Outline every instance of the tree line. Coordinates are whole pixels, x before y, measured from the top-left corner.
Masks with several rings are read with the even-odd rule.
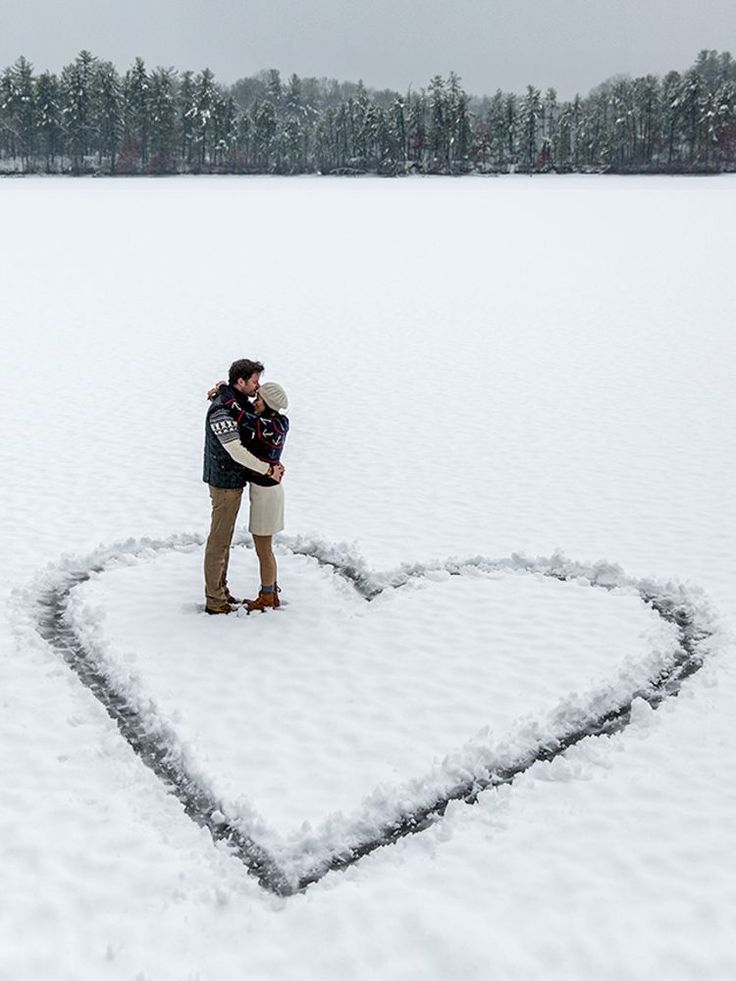
[[[265,71],[229,86],[219,85],[209,68],[197,73],[158,67],[150,72],[139,57],[123,75],[110,63],[83,51],[59,73],[36,72],[24,56],[0,74],[0,173],[142,174],[209,173],[436,174],[570,172],[667,173],[720,172],[736,169],[736,62],[728,52],[701,51],[688,71],[638,77],[618,76],[569,101],[560,101],[554,89],[541,91],[530,85],[523,94],[501,92],[478,99],[465,92],[457,75],[433,77],[426,88],[405,93],[371,90],[360,83],[292,76],[285,82],[277,70]]]

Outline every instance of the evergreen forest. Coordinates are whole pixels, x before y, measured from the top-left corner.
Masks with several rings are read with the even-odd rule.
[[[701,51],[688,71],[638,77],[618,76],[603,82],[585,96],[561,102],[553,88],[542,92],[531,85],[521,94],[498,91],[492,96],[476,97],[465,92],[457,75],[434,76],[425,89],[405,93],[368,89],[361,83],[291,76],[285,81],[277,70],[267,70],[223,87],[209,70],[179,72],[171,68],[148,69],[140,57],[123,75],[110,63],[83,51],[58,74],[36,71],[23,56],[0,74],[0,174],[50,173],[87,174],[379,174],[383,175],[497,173],[521,172],[714,173],[736,170],[736,62],[728,52]]]

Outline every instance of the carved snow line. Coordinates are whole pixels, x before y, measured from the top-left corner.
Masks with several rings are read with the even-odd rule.
[[[335,840],[326,854],[290,854],[288,845],[283,849],[290,868],[255,840],[240,823],[227,818],[224,807],[183,758],[176,733],[168,724],[137,707],[129,696],[117,690],[105,670],[104,662],[78,637],[66,611],[72,591],[121,557],[175,550],[189,550],[202,544],[201,536],[185,535],[163,540],[130,541],[99,550],[82,560],[64,559],[33,588],[37,610],[36,630],[60,655],[105,708],[134,752],[181,802],[190,819],[208,830],[215,842],[223,842],[267,891],[287,897],[318,881],[330,871],[344,869],[375,849],[422,830],[443,814],[451,801],[475,802],[482,791],[509,783],[539,761],[551,761],[584,738],[617,733],[629,725],[633,700],[641,698],[656,709],[664,699],[678,695],[683,682],[701,667],[717,627],[702,594],[678,584],[632,579],[609,562],[590,565],[574,562],[559,554],[534,560],[516,554],[499,560],[482,557],[408,565],[388,574],[371,573],[363,559],[346,548],[314,539],[281,537],[280,546],[293,554],[310,557],[351,583],[368,602],[383,592],[439,571],[458,576],[471,571],[479,574],[518,573],[536,574],[564,581],[584,579],[593,587],[609,590],[621,587],[634,588],[644,603],[677,629],[677,646],[655,677],[622,699],[612,700],[599,691],[570,717],[567,707],[545,732],[541,727],[528,733],[526,748],[511,760],[494,760],[428,799],[420,800],[377,828],[374,820],[349,821],[349,844]]]

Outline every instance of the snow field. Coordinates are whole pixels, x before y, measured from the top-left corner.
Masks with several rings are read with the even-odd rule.
[[[0,977],[12,979],[342,978],[729,979],[734,976],[734,654],[736,415],[733,404],[733,179],[493,181],[17,181],[0,183],[0,279],[5,321],[2,395],[6,438],[0,446],[5,492],[0,578],[11,598],[0,638],[0,833],[3,879],[0,907]],[[617,563],[629,574],[703,586],[725,630],[705,667],[655,713],[638,702],[631,727],[611,739],[588,739],[551,764],[537,764],[510,787],[482,795],[477,806],[451,805],[442,821],[283,902],[268,895],[193,822],[124,744],[105,712],[36,634],[26,591],[47,564],[125,539],[206,531],[207,499],[198,474],[205,390],[235,356],[261,356],[294,405],[287,457],[287,532],[355,543],[373,570],[456,555],[566,554]],[[122,566],[84,587],[84,622],[125,678],[134,679],[182,724],[181,738],[214,779],[236,786],[237,761],[261,771],[257,807],[269,833],[287,834],[307,815],[313,826],[386,781],[395,784],[490,724],[487,711],[512,716],[524,677],[539,708],[603,678],[629,654],[645,657],[646,610],[626,598],[560,583],[555,603],[532,578],[427,582],[366,604],[306,560],[284,559],[286,609],[277,615],[200,624],[195,551]],[[195,669],[213,650],[237,672],[263,756],[215,752],[244,721],[231,679]],[[358,669],[377,662],[410,697],[412,729],[385,736],[381,680]],[[303,700],[317,700],[371,775],[369,787],[335,750]],[[270,761],[314,761],[301,785],[271,786]],[[285,690],[312,754],[267,703]],[[433,599],[458,589],[478,596],[462,620]],[[408,625],[426,640],[400,660],[389,653]],[[251,555],[235,550],[241,593],[253,586]],[[497,677],[475,638],[486,631],[500,657]],[[343,701],[346,683],[367,687],[373,700]],[[225,643],[196,648],[204,627]],[[284,661],[267,658],[268,643],[281,645]],[[225,714],[203,731],[212,704]],[[260,728],[267,720],[284,752]]]
[[[299,838],[297,827],[322,823],[332,811],[356,811],[362,798],[382,783],[400,783],[424,773],[483,729],[489,741],[500,740],[519,718],[546,716],[564,697],[613,682],[626,660],[640,666],[643,682],[658,650],[662,659],[676,644],[676,633],[631,591],[609,593],[549,579],[498,575],[494,579],[435,575],[435,581],[411,581],[401,590],[382,594],[369,605],[332,572],[301,556],[282,557],[282,570],[293,585],[288,607],[275,616],[254,615],[244,638],[242,616],[218,620],[214,630],[195,607],[187,609],[191,626],[173,645],[161,625],[182,616],[180,596],[196,594],[201,574],[201,549],[186,553],[152,554],[142,568],[124,563],[74,591],[70,616],[78,635],[103,656],[120,690],[138,689],[138,700],[175,728],[231,815],[240,796],[280,833]]]

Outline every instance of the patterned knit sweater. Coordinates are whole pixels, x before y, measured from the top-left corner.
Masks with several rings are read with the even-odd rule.
[[[267,415],[257,415],[251,411],[251,403],[242,404],[243,400],[228,394],[223,399],[223,406],[237,426],[240,443],[257,458],[270,464],[279,462],[289,428],[289,418],[281,414]],[[276,483],[273,479],[250,473],[249,478],[252,482],[267,486]]]
[[[204,481],[212,486],[220,488],[243,488],[248,481],[272,484],[272,480],[264,476],[268,471],[270,465],[243,445],[237,423],[231,416],[229,409],[225,407],[225,401],[235,402],[236,393],[228,387],[224,386],[208,408],[205,430],[205,439],[203,477]]]

